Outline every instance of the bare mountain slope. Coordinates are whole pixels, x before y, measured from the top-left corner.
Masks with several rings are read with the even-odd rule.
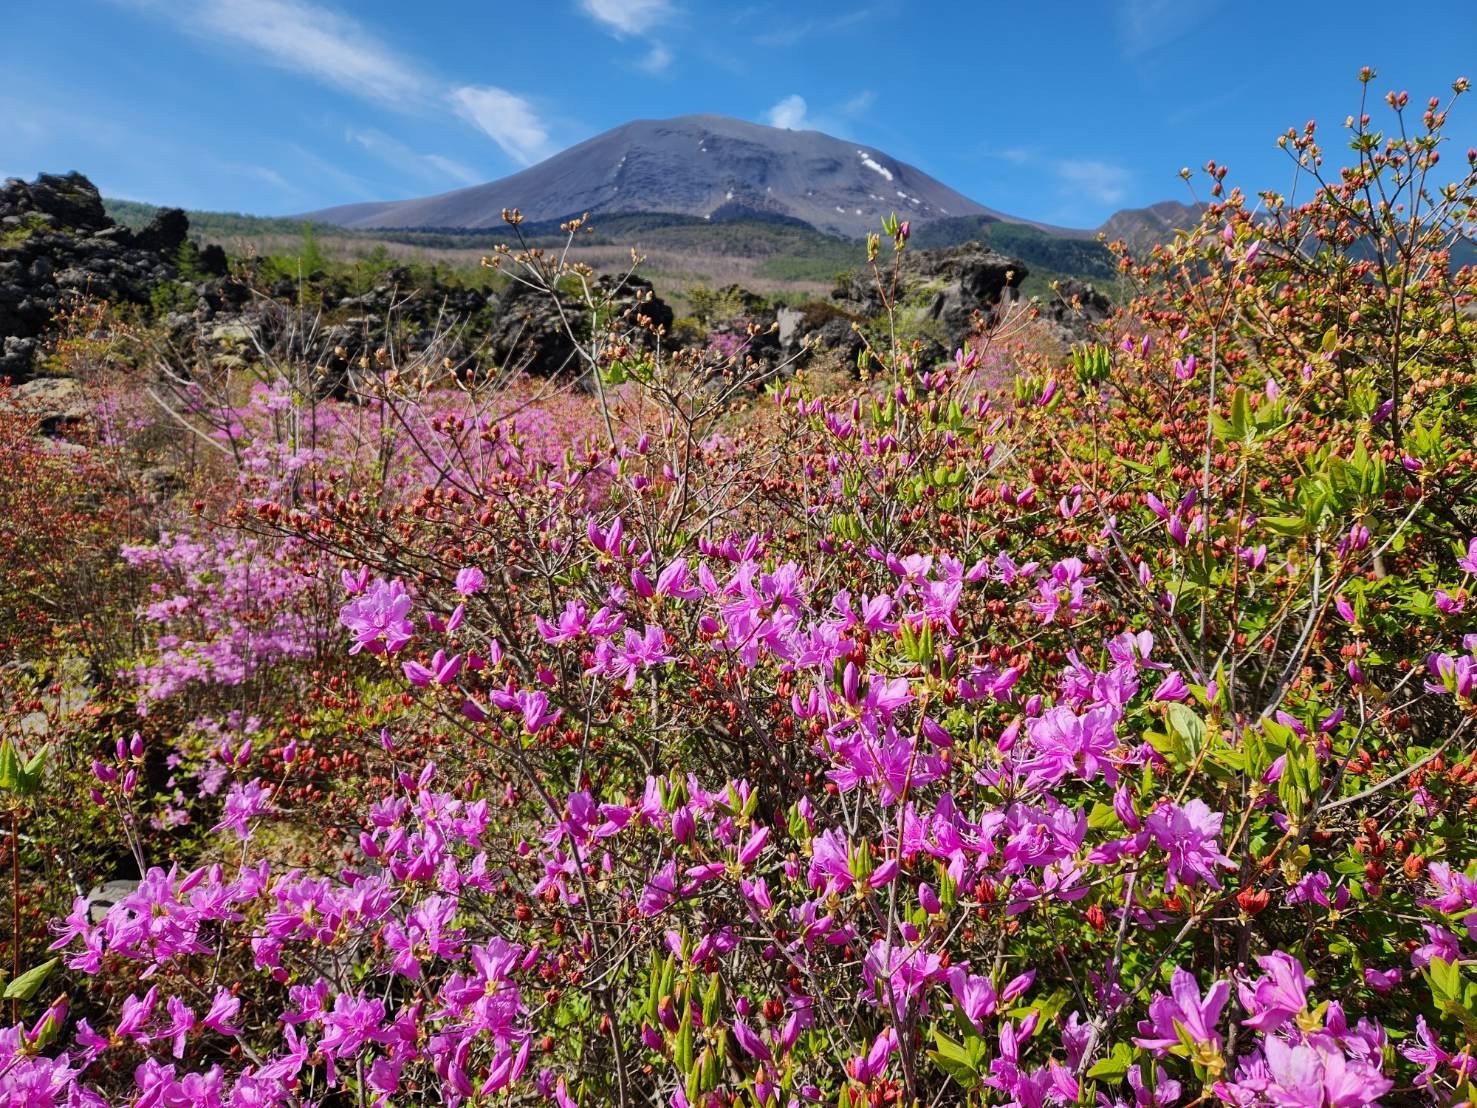
[[[718,219],[756,215],[794,219],[829,233],[854,238],[879,228],[879,220],[892,211],[917,223],[962,216],[989,217],[1019,222],[976,203],[919,170],[877,150],[812,131],[783,130],[716,115],[689,115],[672,119],[635,121],[587,140],[517,174],[493,182],[416,200],[346,205],[308,214],[310,219],[351,228],[398,228],[474,229],[500,226],[502,208],[518,208],[531,223],[558,220],[589,211],[595,214],[663,212]]]

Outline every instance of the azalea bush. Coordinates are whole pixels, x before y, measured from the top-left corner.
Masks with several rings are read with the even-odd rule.
[[[244,404],[228,389],[185,409],[237,462],[233,510],[199,509],[127,560],[156,574],[152,647],[132,666],[143,720],[96,751],[90,797],[126,842],[143,880],[105,911],[81,898],[55,926],[54,956],[10,983],[26,1014],[2,1035],[0,1087],[25,1104],[952,1104],[1361,1104],[1472,1099],[1477,789],[1477,497],[1472,482],[1477,280],[1450,253],[1472,230],[1477,164],[1436,174],[1447,108],[1434,101],[1415,129],[1398,94],[1390,140],[1351,120],[1356,167],[1330,176],[1311,130],[1287,140],[1312,195],[1247,200],[1213,164],[1201,227],[1123,266],[1143,291],[1093,342],[1056,357],[1000,328],[938,365],[885,326],[867,344],[865,382],[820,396],[731,350],[671,351],[636,308],[612,309],[584,272],[538,250],[501,253],[498,266],[543,292],[584,288],[596,329],[576,339],[585,388],[372,370],[344,401],[277,378]],[[171,809],[198,829],[187,857],[159,858],[151,823],[168,788]],[[893,220],[869,247],[883,283],[910,230]],[[161,784],[158,761],[192,775]]]

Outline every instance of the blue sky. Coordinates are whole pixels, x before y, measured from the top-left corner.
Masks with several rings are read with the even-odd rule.
[[[1451,79],[1477,71],[1477,6],[1471,0],[1400,5],[1349,0],[1230,3],[1219,0],[1065,0],[1039,5],[978,0],[539,0],[357,0],[69,0],[9,5],[0,53],[0,176],[77,169],[93,177],[107,195],[200,208],[283,215],[356,200],[407,198],[494,179],[624,121],[702,111],[836,133],[916,165],[983,204],[1023,217],[1093,227],[1118,208],[1189,196],[1177,172],[1214,158],[1231,166],[1231,181],[1255,189],[1286,186],[1290,169],[1274,138],[1313,117],[1334,133],[1358,104],[1360,66],[1378,69],[1374,90],[1409,89],[1414,101],[1448,92]],[[1463,148],[1477,142],[1477,96],[1456,112],[1450,133]]]

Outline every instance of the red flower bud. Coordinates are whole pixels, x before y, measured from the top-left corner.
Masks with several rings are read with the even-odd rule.
[[[1244,888],[1236,896],[1236,900],[1242,912],[1249,916],[1256,916],[1268,906],[1271,897],[1267,890],[1260,889]]]

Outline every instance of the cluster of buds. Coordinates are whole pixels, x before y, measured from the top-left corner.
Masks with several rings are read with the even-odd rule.
[[[137,785],[139,771],[142,766],[145,747],[141,734],[136,730],[129,739],[118,738],[115,745],[115,760],[111,764],[95,758],[90,769],[99,786],[108,787],[116,785],[124,796],[132,795]],[[91,800],[99,806],[104,805],[107,799],[103,789],[95,786],[90,791]]]

